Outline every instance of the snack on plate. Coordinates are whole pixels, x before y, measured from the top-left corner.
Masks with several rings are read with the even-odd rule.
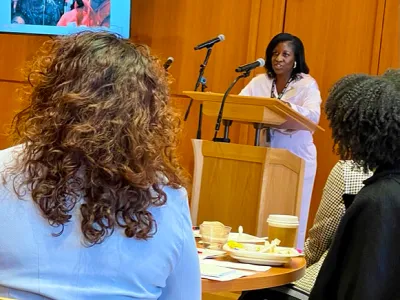
[[[227,243],[230,248],[235,249],[243,249],[244,247],[244,245],[238,242],[230,240],[231,241],[227,241],[229,242]]]
[[[270,243],[269,241],[265,241],[265,245],[264,246],[260,251],[260,252],[271,253],[276,253],[277,245],[278,247],[281,241],[279,239],[275,239]]]
[[[228,241],[227,245],[233,250],[242,251],[254,252],[274,254],[284,255],[288,255],[290,256],[295,255],[299,255],[299,252],[295,249],[293,248],[279,247],[280,241],[281,240],[275,239],[272,242],[266,241],[264,245],[248,244],[244,244],[233,241]]]

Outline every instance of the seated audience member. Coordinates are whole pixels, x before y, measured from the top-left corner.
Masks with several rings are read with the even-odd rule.
[[[400,299],[400,290],[398,282],[400,275],[400,243],[398,238],[400,234],[400,76],[399,70],[390,70],[382,76],[352,75],[344,77],[334,85],[327,100],[325,109],[331,127],[335,146],[342,159],[352,159],[366,170],[374,170],[374,175],[365,181],[365,186],[357,195],[342,219],[328,254],[322,266],[310,296],[311,300],[349,299],[356,300],[369,300]]]
[[[267,289],[248,292],[243,293],[241,300],[253,299],[256,300],[272,299],[277,300],[307,299],[331,244],[341,219],[345,212],[345,204],[343,199],[347,196],[356,195],[363,186],[363,181],[373,174],[370,172],[366,174],[351,161],[339,161],[332,169],[324,187],[322,198],[312,227],[309,232],[309,235],[306,241],[304,251],[307,264],[307,268],[304,277],[290,285],[286,285],[281,287]]]
[[[179,128],[179,120],[168,104],[168,81],[162,67],[145,46],[139,46],[108,33],[85,32],[75,35],[57,38],[46,43],[29,68],[31,88],[24,93],[27,107],[15,116],[13,126],[17,146],[0,151],[0,169],[2,180],[0,187],[0,295],[17,299],[197,299],[201,298],[199,262],[191,226],[186,192],[183,187],[184,177],[176,156]]]
[[[363,182],[371,176],[372,172],[365,173],[362,169],[358,167],[350,160],[337,162],[330,174],[325,185],[321,202],[318,209],[312,228],[310,229],[308,238],[306,242],[305,252],[305,256],[307,263],[306,275],[296,282],[295,285],[309,294],[314,284],[319,271],[331,245],[340,222],[346,210],[346,204],[345,202],[347,197],[356,195],[364,186]]]

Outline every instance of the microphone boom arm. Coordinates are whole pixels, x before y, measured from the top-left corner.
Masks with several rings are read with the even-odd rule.
[[[207,51],[206,56],[203,63],[200,66],[200,68],[198,78],[195,85],[194,91],[197,91],[200,85],[203,80],[203,77],[205,70],[206,67],[212,51],[212,46],[211,46],[207,48]],[[193,103],[193,99],[190,99],[189,105],[188,106],[184,117],[184,121],[186,121],[189,115],[191,107]]]
[[[223,111],[226,99],[232,89],[235,85],[241,78],[245,78],[249,76],[250,74],[250,70],[248,70],[243,73],[235,78],[235,79],[228,88],[225,93],[222,99],[220,109],[218,114],[217,121],[215,127],[215,132],[213,140],[214,142],[218,141],[217,135],[222,121]]]

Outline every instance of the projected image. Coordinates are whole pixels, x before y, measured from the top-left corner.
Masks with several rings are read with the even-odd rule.
[[[11,0],[11,23],[14,24],[57,26],[82,27],[110,27],[110,0]]]

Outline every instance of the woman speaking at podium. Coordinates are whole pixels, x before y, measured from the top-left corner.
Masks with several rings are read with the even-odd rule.
[[[309,69],[306,63],[304,47],[302,41],[297,37],[287,33],[280,33],[271,40],[266,50],[266,74],[261,74],[252,79],[248,85],[241,91],[240,95],[251,96],[276,98],[284,102],[299,113],[316,123],[319,122],[320,114],[321,98],[318,86],[314,78],[309,75]],[[316,148],[313,142],[313,133],[305,130],[297,130],[299,131],[276,129],[265,130],[265,145],[270,147],[286,149],[305,160],[305,169],[298,238],[297,247],[303,249],[306,231],[309,208],[315,178],[317,162],[316,161]]]

